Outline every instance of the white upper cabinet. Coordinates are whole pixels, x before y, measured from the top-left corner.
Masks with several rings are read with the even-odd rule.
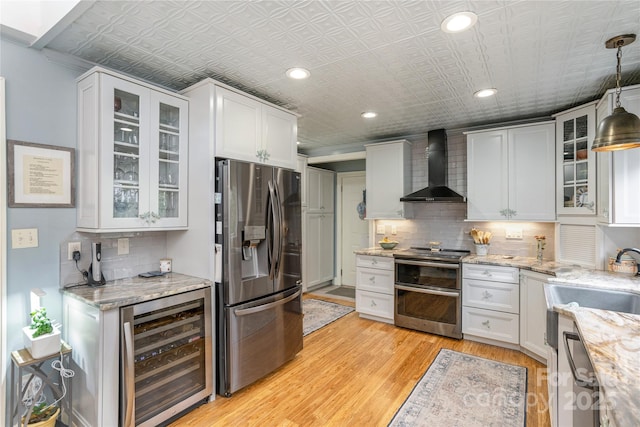
[[[595,134],[595,124],[596,118],[595,103],[590,103],[574,109],[554,115],[556,119],[557,201],[558,215],[569,214],[567,215],[596,215],[596,153],[590,150]]]
[[[297,119],[295,115],[262,102],[249,96],[215,85],[215,140],[216,156],[226,158],[263,163],[274,166],[296,169],[297,163]]]
[[[77,230],[95,232],[137,230],[183,229],[187,227],[188,101],[183,97],[101,68],[94,68],[78,79],[78,187]]]
[[[395,141],[365,145],[366,149],[366,219],[401,219],[406,217],[405,204],[399,199],[411,192],[411,144],[405,140]]]
[[[554,221],[556,216],[555,205],[555,131],[553,122],[467,133],[467,161],[468,183],[467,216],[471,220]]]
[[[335,172],[312,167],[307,167],[306,182],[307,180],[307,211],[311,213],[332,213],[334,210],[334,185]]]
[[[616,225],[625,225],[636,226],[640,225],[640,197],[638,197],[638,189],[640,181],[640,148],[596,153],[597,157],[598,176],[597,209],[598,213],[597,218],[600,223]],[[623,88],[620,99],[622,106],[629,112],[640,116],[640,85]],[[598,104],[596,114],[598,122],[610,114],[615,106],[615,95],[614,91],[609,91]]]

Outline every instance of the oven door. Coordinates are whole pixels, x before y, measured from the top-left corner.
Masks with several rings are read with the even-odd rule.
[[[461,330],[461,298],[460,291],[441,290],[395,284],[395,304],[394,321],[395,325],[412,329],[460,339],[462,335]]]
[[[410,286],[416,285],[424,287],[428,287],[452,290],[459,290],[461,286],[459,275],[460,263],[448,263],[408,259],[395,258],[395,283]]]

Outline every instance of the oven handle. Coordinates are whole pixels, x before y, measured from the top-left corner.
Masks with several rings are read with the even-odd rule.
[[[411,265],[418,266],[435,267],[449,269],[453,269],[458,270],[460,267],[458,263],[441,263],[424,261],[396,259],[395,260],[395,264]]]
[[[435,295],[451,297],[459,297],[460,293],[458,292],[451,292],[434,290],[415,287],[405,286],[395,284],[395,288],[397,289],[406,291],[411,292],[417,292],[419,293]]]

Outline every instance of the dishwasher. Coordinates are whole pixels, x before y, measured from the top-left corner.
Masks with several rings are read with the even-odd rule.
[[[213,392],[211,320],[211,295],[209,291],[197,290],[120,308],[121,338],[121,367],[120,420],[122,426],[156,426],[192,406],[207,400]]]
[[[557,403],[557,421],[554,425],[560,427],[600,427],[600,415],[599,410],[600,400],[599,385],[595,375],[594,370],[573,320],[563,315],[557,315],[557,341],[549,343],[557,353],[557,372],[548,379],[555,388]]]

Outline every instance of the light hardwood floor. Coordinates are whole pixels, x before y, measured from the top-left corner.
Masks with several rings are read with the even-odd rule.
[[[528,368],[527,406],[526,427],[545,427],[550,425],[547,407],[547,386],[544,365],[519,352],[465,340],[456,340],[396,327],[391,325],[359,318],[358,313],[354,312],[304,337],[304,349],[290,362],[275,372],[255,383],[235,393],[231,398],[217,397],[215,401],[201,406],[175,421],[171,426],[386,426],[442,348],[446,348]],[[316,298],[352,306],[354,304],[321,295],[306,294],[303,298]]]

